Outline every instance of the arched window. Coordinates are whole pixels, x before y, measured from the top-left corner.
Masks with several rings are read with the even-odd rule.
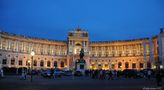
[[[20,66],[23,64],[22,60],[18,60],[20,61],[18,62]]]
[[[104,67],[107,68],[108,68],[108,64],[105,64]]]
[[[47,61],[47,67],[50,67],[51,66],[51,62],[49,61]]]
[[[38,61],[34,60],[33,65],[36,66],[37,66],[37,62]]]
[[[122,63],[120,61],[118,64],[118,68],[121,68],[122,67]]]
[[[58,64],[57,66],[57,61],[54,61],[54,67],[57,68]]]
[[[136,63],[132,63],[132,68],[136,68]]]
[[[98,69],[102,69],[102,65],[100,64],[98,64]]]
[[[3,65],[7,64],[7,59],[5,59],[7,58],[3,59],[2,64],[5,64]]]
[[[27,59],[26,61],[26,66],[29,66],[30,64]]]
[[[93,65],[92,63],[91,69],[92,69],[96,68],[94,63]]]
[[[61,67],[64,67],[64,63],[65,62],[61,61]]]
[[[140,68],[143,68],[143,63],[140,63],[139,67],[140,65]]]
[[[115,69],[115,64],[112,64],[111,67],[113,69]]]
[[[44,66],[44,62],[43,59],[40,63],[40,66],[43,67]]]
[[[11,65],[15,65],[15,58],[12,58],[11,61]]]
[[[128,69],[129,67],[129,63],[127,61],[125,64],[125,68]]]

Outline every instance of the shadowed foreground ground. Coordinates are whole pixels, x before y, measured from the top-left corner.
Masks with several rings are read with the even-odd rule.
[[[151,81],[144,79],[127,79],[125,78],[117,80],[100,80],[92,79],[88,77],[64,77],[59,79],[53,80],[55,79],[49,79],[43,78],[39,76],[34,76],[33,82],[31,83],[28,76],[28,80],[20,80],[18,76],[7,76],[4,78],[0,79],[0,90],[164,90],[164,82],[162,82],[163,87],[157,87],[154,79],[151,80]]]

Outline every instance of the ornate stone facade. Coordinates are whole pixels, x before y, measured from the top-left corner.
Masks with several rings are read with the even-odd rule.
[[[36,69],[55,68],[55,67],[63,69],[65,68],[74,69],[76,60],[79,59],[79,53],[82,47],[84,49],[84,53],[85,53],[84,59],[86,60],[87,68],[90,69],[107,69],[114,70],[135,69],[140,70],[149,67],[154,67],[156,61],[160,58],[162,59],[164,55],[162,53],[160,57],[159,52],[159,40],[161,40],[161,44],[163,44],[164,42],[164,34],[163,32],[158,35],[151,38],[145,38],[132,40],[116,41],[100,41],[98,42],[90,41],[88,32],[82,30],[78,28],[75,30],[71,31],[68,33],[68,37],[66,41],[48,40],[44,39],[34,38],[18,35],[4,32],[0,32],[0,67],[12,67],[19,68],[24,67],[28,68],[29,64],[30,66],[31,57],[30,53],[32,50],[35,51],[35,54],[33,62],[33,68]],[[162,45],[161,47],[162,49],[161,53],[164,51],[164,49]],[[160,39],[158,38],[161,37]]]

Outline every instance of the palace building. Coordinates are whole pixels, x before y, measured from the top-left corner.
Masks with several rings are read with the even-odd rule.
[[[133,69],[140,70],[148,68],[156,68],[157,62],[161,63],[161,68],[163,64],[164,54],[164,33],[161,28],[161,30],[160,34],[156,35],[154,35],[154,37],[147,38],[143,38],[131,40],[108,41],[90,41],[88,32],[83,30],[79,28],[75,28],[77,29],[68,32],[68,36],[67,40],[63,41],[57,40],[51,40],[29,37],[0,31],[0,68],[6,67],[9,68],[28,68],[28,67],[31,63],[31,54],[30,56],[31,51],[35,51],[35,55],[33,57],[33,68],[38,70],[39,69],[55,68],[68,69],[74,69],[76,60],[79,59],[79,54],[82,47],[84,50],[84,58],[86,62],[86,68],[89,69],[95,69],[116,70]]]

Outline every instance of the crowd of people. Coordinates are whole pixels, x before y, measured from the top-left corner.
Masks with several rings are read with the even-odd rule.
[[[146,70],[139,71],[135,70],[126,70],[122,71],[110,70],[87,70],[85,71],[85,75],[94,79],[105,80],[113,80],[125,78],[143,78],[149,80],[151,80],[153,78],[157,79],[156,80],[157,85],[159,86],[162,84],[160,84],[162,81],[163,76],[164,78],[164,74],[161,73],[161,71],[157,70],[154,71],[150,69]]]
[[[86,70],[85,73],[85,75],[90,77],[94,79],[98,79],[102,80],[107,79],[112,79],[110,80],[116,79],[121,75],[118,71],[114,70],[115,71],[101,70]]]

